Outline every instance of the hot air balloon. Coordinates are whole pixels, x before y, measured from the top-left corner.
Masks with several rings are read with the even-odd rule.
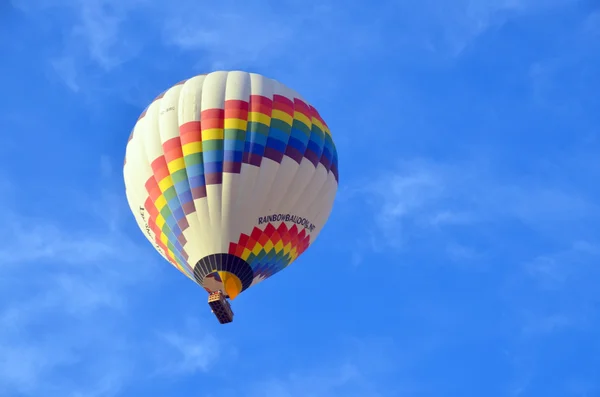
[[[128,204],[142,232],[158,252],[182,273],[209,292],[208,303],[221,324],[231,322],[233,315],[229,302],[251,287],[271,277],[291,264],[315,241],[330,215],[338,187],[338,156],[329,128],[316,109],[293,90],[278,82],[255,73],[220,71],[193,77],[173,86],[155,99],[139,117],[128,140],[123,171]]]

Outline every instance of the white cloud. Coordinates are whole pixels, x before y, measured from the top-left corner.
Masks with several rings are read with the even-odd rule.
[[[105,194],[91,191],[73,196],[75,201],[84,201],[87,207],[85,222],[61,218],[59,213],[34,219],[14,211],[8,203],[2,203],[6,209],[0,248],[2,260],[0,267],[0,395],[44,395],[50,397],[108,397],[116,395],[124,385],[139,376],[151,354],[140,347],[148,341],[126,330],[132,307],[132,298],[139,298],[148,283],[159,283],[158,271],[169,266],[165,263],[159,268],[159,257],[141,236],[139,241],[129,235],[124,222],[133,223],[133,218],[123,216],[128,210],[123,194],[108,189]],[[101,168],[101,181],[106,186],[112,186],[112,168],[104,158]],[[155,350],[166,343],[160,339],[151,344]],[[77,211],[77,206],[72,204],[71,209]],[[113,211],[104,211],[109,206]]]
[[[414,351],[406,351],[404,357],[399,361],[393,352],[395,345],[392,340],[368,339],[360,340],[356,339],[344,345],[346,350],[332,352],[315,357],[311,361],[309,367],[300,369],[290,368],[288,375],[278,376],[268,376],[264,379],[257,381],[245,389],[248,396],[253,397],[333,397],[337,396],[354,397],[362,396],[379,397],[405,395],[413,395],[422,390],[425,386],[411,379],[405,366],[400,362],[412,355]],[[386,381],[390,375],[394,377],[393,387]],[[231,390],[231,396],[239,392]],[[409,362],[406,366],[411,367]]]
[[[223,348],[218,339],[197,327],[184,333],[173,331],[162,334],[161,338],[165,343],[171,353],[166,353],[160,357],[162,364],[159,371],[167,374],[184,375],[189,375],[198,372],[206,372],[213,368],[219,357],[223,352]]]
[[[442,231],[446,228],[459,227],[479,228],[508,221],[517,221],[538,232],[544,233],[552,229],[557,232],[566,224],[586,223],[600,216],[600,210],[597,205],[586,197],[585,191],[560,181],[546,180],[529,176],[500,177],[488,167],[471,161],[460,164],[438,163],[424,160],[403,163],[395,172],[388,172],[354,190],[357,199],[365,199],[375,211],[375,220],[380,232],[384,234],[390,244],[400,246],[415,230]]]
[[[370,54],[384,54],[392,49],[405,52],[414,49],[428,49],[441,55],[457,56],[475,38],[491,26],[503,23],[513,14],[539,12],[547,7],[558,6],[569,2],[557,0],[550,4],[533,1],[490,0],[482,1],[465,0],[450,3],[439,0],[420,2],[384,2],[375,7],[366,4],[347,7],[335,1],[330,1],[313,5],[295,1],[279,2],[275,8],[267,2],[236,3],[231,1],[211,3],[182,0],[174,2],[167,7],[145,0],[40,0],[28,2],[13,0],[14,4],[31,15],[42,18],[51,17],[55,24],[68,27],[64,51],[52,60],[52,66],[68,87],[77,92],[82,90],[83,80],[93,79],[94,74],[85,66],[96,65],[104,72],[111,71],[142,53],[146,48],[172,45],[188,54],[196,54],[201,70],[259,67],[274,63],[278,65],[288,64],[288,68],[324,67],[332,62],[331,53],[344,62],[354,59],[361,59]],[[158,51],[154,62],[161,64],[162,51]],[[48,13],[48,9],[61,9],[61,14]]]

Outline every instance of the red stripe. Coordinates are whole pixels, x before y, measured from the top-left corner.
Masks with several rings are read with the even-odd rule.
[[[233,109],[229,110],[225,110],[225,119],[235,119],[248,120],[248,110],[238,109]]]
[[[208,129],[219,128],[221,129],[224,128],[224,119],[222,116],[221,118],[203,119],[201,127],[202,127],[202,131],[204,131]]]
[[[252,112],[256,112],[261,113],[269,117],[271,117],[272,111],[272,107],[270,106],[265,105],[261,104],[255,104],[251,103],[250,106],[250,111]]]
[[[199,121],[191,121],[183,124],[179,127],[180,134],[185,134],[193,132],[200,132],[201,130],[201,122]]]
[[[166,177],[170,175],[167,166],[164,156],[160,156],[153,161],[151,165],[155,178],[157,182],[161,181]]]
[[[167,152],[165,152],[165,158],[168,163],[181,158],[183,157],[183,155],[181,147],[179,147],[171,150]]]
[[[189,143],[200,142],[202,141],[202,136],[201,131],[190,131],[180,135],[181,143],[182,146]]]
[[[294,105],[295,111],[302,113],[310,119],[311,117],[311,113],[310,108],[306,103],[301,100],[295,97],[294,101]]]
[[[166,141],[162,144],[163,150],[166,152],[176,148],[181,148],[181,141],[179,137],[175,137]]]
[[[293,117],[294,111],[294,105],[293,101],[286,97],[281,95],[274,95],[273,102],[273,109],[276,109],[284,112]]]
[[[206,120],[215,119],[222,119],[224,115],[224,109],[214,108],[212,109],[207,109],[202,111],[201,114],[201,120],[203,124]]]
[[[244,234],[241,234],[238,244],[239,245],[246,247],[248,242],[249,236]]]
[[[243,101],[239,100],[229,100],[225,102],[224,119],[235,119],[248,120],[248,112],[249,106],[248,102]]]
[[[157,183],[154,178],[150,178],[146,183],[145,186],[151,200],[155,202],[162,193]]]
[[[262,234],[258,240],[259,244],[264,247],[267,242],[269,241],[269,237],[265,234]]]
[[[230,243],[228,253],[232,255],[235,255],[236,250],[237,246],[235,243]]]
[[[273,101],[269,98],[264,96],[258,95],[251,95],[250,98],[250,104],[259,104],[264,105],[270,107],[272,107],[272,103]]]
[[[249,107],[249,106],[248,102],[241,100],[227,100],[224,107],[225,111],[232,110],[243,110],[248,111]]]

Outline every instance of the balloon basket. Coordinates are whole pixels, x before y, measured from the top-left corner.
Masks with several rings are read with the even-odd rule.
[[[232,322],[234,313],[233,312],[230,304],[227,300],[224,294],[220,291],[215,291],[217,292],[210,293],[208,297],[208,303],[211,309],[211,311],[217,318],[220,323],[223,324]]]

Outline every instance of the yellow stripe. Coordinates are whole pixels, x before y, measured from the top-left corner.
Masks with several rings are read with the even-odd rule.
[[[292,125],[293,121],[293,117],[291,116],[287,113],[277,109],[272,110],[272,118],[275,118],[285,122],[290,125]]]
[[[282,250],[284,247],[282,241],[278,241],[276,245],[275,246],[276,251],[278,252],[282,251]]]
[[[270,123],[271,117],[270,117],[259,112],[249,112],[248,115],[248,121],[254,122],[258,122],[266,125],[270,125]]]
[[[224,120],[224,128],[227,129],[235,129],[246,130],[247,128],[247,121],[245,120],[240,119],[236,118],[229,118]]]
[[[289,243],[284,246],[284,254],[286,254],[286,255],[290,252],[291,248],[291,243]]]
[[[224,137],[224,132],[222,128],[211,128],[213,129],[209,129],[202,131],[202,141],[213,140],[222,140]]]
[[[168,176],[161,180],[158,185],[162,193],[163,192],[164,192],[173,186],[172,180],[170,176]]]
[[[160,212],[167,204],[166,198],[162,195],[157,198],[157,199],[154,203],[158,210]]]
[[[252,252],[253,253],[255,254],[253,255],[258,255],[262,249],[263,248],[258,242],[253,249]]]
[[[274,246],[272,242],[272,241],[268,240],[264,247],[265,251],[268,252],[272,250]]]
[[[201,153],[202,151],[202,142],[192,142],[182,146],[182,151],[184,156],[197,153]]]
[[[168,243],[168,239],[166,235],[163,233],[161,233],[160,237],[160,241],[164,244],[166,245]],[[169,253],[171,253],[170,251],[169,249]]]
[[[324,131],[325,129],[322,123],[317,118],[313,117],[312,119],[312,123],[318,127],[321,131]]]
[[[312,128],[312,124],[310,119],[305,115],[304,114],[297,111],[295,111],[294,114],[294,118],[299,121],[303,122],[305,124],[310,128]]]
[[[251,251],[246,248],[244,248],[244,250],[241,256],[241,257],[243,260],[247,260],[251,252]]]
[[[185,168],[185,163],[183,158],[179,158],[174,160],[173,160],[167,164],[170,173],[172,174],[180,170]]]

